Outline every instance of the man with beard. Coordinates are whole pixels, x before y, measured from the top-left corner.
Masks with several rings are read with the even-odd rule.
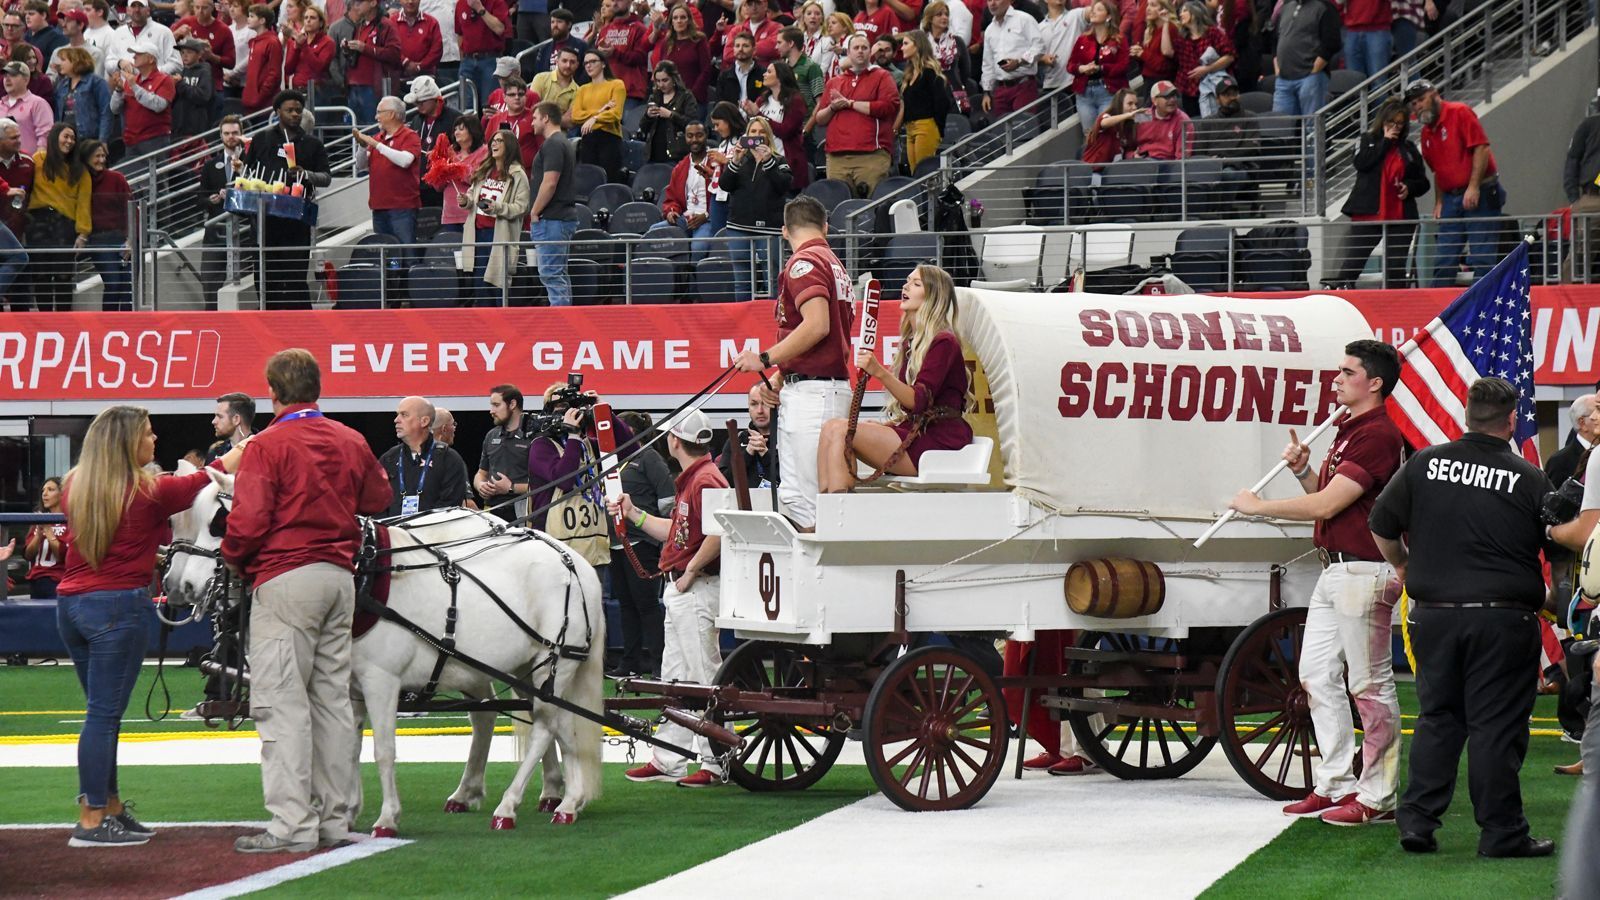
[[[1427,286],[1436,287],[1454,285],[1463,256],[1477,279],[1484,277],[1499,259],[1497,235],[1501,226],[1492,219],[1501,215],[1506,198],[1488,139],[1475,112],[1467,104],[1443,101],[1435,85],[1424,79],[1416,79],[1405,89],[1404,100],[1422,125],[1419,144],[1423,158],[1434,174],[1435,190],[1434,218],[1439,221],[1433,274]]]
[[[253,423],[256,410],[254,400],[247,394],[235,392],[218,396],[212,422],[214,433],[218,440],[208,448],[204,461],[207,466],[253,434]]]
[[[1253,172],[1256,167],[1253,158],[1261,154],[1261,136],[1255,113],[1242,108],[1238,83],[1230,76],[1224,76],[1214,88],[1219,107],[1216,115],[1196,122],[1196,153],[1220,159],[1223,165],[1222,184],[1213,202],[1217,206],[1235,210],[1252,202],[1256,192]],[[1210,210],[1212,198],[1190,197],[1191,210],[1197,200]]]
[[[578,78],[581,51],[569,46],[558,50],[554,69],[539,72],[533,79],[530,88],[543,102],[556,103],[564,116],[574,100],[580,82]]]
[[[492,389],[489,396],[489,406],[494,425],[486,435],[480,457],[480,466],[473,478],[473,484],[489,508],[508,499],[514,494],[527,492],[528,486],[529,446],[533,436],[524,430],[528,422],[523,410],[523,395],[515,385],[503,384]],[[518,515],[508,506],[493,510],[495,514],[508,521]],[[514,505],[525,511],[527,501],[525,499]]]
[[[306,96],[296,90],[284,90],[275,96],[273,106],[278,121],[274,127],[253,137],[245,156],[245,167],[262,174],[256,176],[268,182],[300,183],[305,186],[305,198],[312,198],[316,189],[331,184],[330,166],[324,144],[301,128]],[[307,284],[312,227],[302,220],[267,216],[264,221],[265,269],[262,280],[263,308],[308,309],[312,306]]]
[[[766,488],[779,482],[777,454],[773,451],[773,407],[767,403],[758,387],[751,390],[748,397],[749,424],[736,438],[742,448],[748,483],[752,489]],[[725,450],[717,461],[717,466],[729,483],[734,483],[731,450]]]
[[[571,35],[572,26],[575,20],[575,13],[564,8],[559,8],[552,11],[549,18],[550,38],[534,51],[532,69],[536,74],[549,71],[556,67],[559,53],[570,48],[575,54],[576,59],[580,60],[589,47],[586,42]],[[575,76],[580,84],[587,82],[587,75],[578,67]],[[548,95],[541,91],[541,98],[550,99]]]
[[[691,238],[691,258],[696,261],[708,254],[713,231],[709,217],[709,186],[713,178],[712,163],[707,152],[707,127],[699,122],[692,122],[684,127],[684,138],[689,153],[675,165],[661,205],[666,223],[682,227]]]
[[[219,125],[220,150],[203,163],[200,176],[200,189],[208,220],[223,212],[224,190],[242,170],[245,148],[241,116],[230,114],[222,118]],[[206,309],[214,309],[217,297],[226,277],[228,227],[224,222],[206,227],[204,232],[201,277]],[[241,237],[241,244],[250,244]]]

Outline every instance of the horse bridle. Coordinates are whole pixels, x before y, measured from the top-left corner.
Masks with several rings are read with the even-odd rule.
[[[201,547],[194,541],[176,538],[171,541],[163,558],[162,575],[163,581],[176,556],[184,554],[208,558],[213,561],[213,569],[188,617],[175,621],[166,617],[162,604],[157,605],[157,615],[163,623],[175,627],[198,621],[226,605],[231,575],[227,569],[220,547],[214,548]],[[219,490],[219,507],[206,528],[212,537],[220,538],[225,535],[229,508],[224,501],[233,501],[233,494]]]

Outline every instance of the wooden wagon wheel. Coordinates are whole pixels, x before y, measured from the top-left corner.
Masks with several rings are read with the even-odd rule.
[[[750,791],[800,791],[816,783],[835,763],[847,738],[824,723],[805,722],[777,715],[717,711],[715,719],[742,735],[746,742],[730,760],[728,778]],[[738,646],[724,661],[715,678],[715,683],[753,691],[770,691],[781,698],[808,699],[817,694],[816,666],[807,656],[803,647],[753,641]]]
[[[1199,735],[1195,722],[1138,713],[1106,715],[1083,711],[1069,711],[1066,716],[1084,754],[1112,775],[1126,780],[1154,780],[1180,777],[1195,768],[1215,746],[1216,738]],[[1100,648],[1119,653],[1134,653],[1144,650],[1166,653],[1180,653],[1181,641],[1157,637],[1153,646],[1142,636],[1122,633],[1082,632],[1076,645],[1081,648]],[[1106,690],[1108,700],[1124,699],[1131,703],[1182,708],[1186,716],[1193,707],[1193,689],[1160,684],[1130,689]],[[1087,696],[1082,691],[1073,691],[1079,696]],[[1075,667],[1087,665],[1080,661]]]
[[[1298,670],[1307,614],[1306,608],[1286,608],[1269,613],[1247,627],[1233,643],[1223,660],[1216,691],[1223,750],[1237,772],[1250,786],[1266,797],[1284,801],[1302,799],[1314,788],[1313,773],[1317,756],[1308,695],[1301,685]],[[1359,744],[1354,759],[1355,772],[1359,773],[1362,761]],[[1359,717],[1351,701],[1352,717],[1359,729]]]
[[[866,761],[874,781],[892,802],[909,811],[953,810],[971,807],[986,794],[1000,774],[1006,753],[1007,721],[1003,696],[991,677],[969,656],[950,647],[928,646],[912,651],[889,664],[873,687],[865,707]]]

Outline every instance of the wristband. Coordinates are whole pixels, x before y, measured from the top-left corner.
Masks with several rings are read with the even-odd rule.
[[[765,368],[773,368],[774,366],[769,356],[768,352],[764,351],[759,354],[759,359]]]
[[[1311,473],[1311,467],[1308,461],[1307,465],[1300,470],[1292,472],[1292,475],[1298,480],[1299,480],[1304,478]]]
[[[639,518],[634,522],[635,526],[642,529],[648,517],[647,513],[640,511]]]

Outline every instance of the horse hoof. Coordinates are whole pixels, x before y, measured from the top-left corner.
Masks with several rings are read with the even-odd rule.
[[[463,802],[455,800],[447,800],[444,806],[445,813],[466,813],[470,811],[468,805]]]
[[[397,829],[380,826],[375,826],[372,831],[373,838],[393,838],[397,837]]]
[[[574,813],[555,812],[552,816],[551,820],[551,824],[556,825],[570,825],[575,824],[576,817]]]
[[[516,826],[516,821],[514,817],[493,816],[491,823],[491,829],[498,831],[513,830]]]
[[[551,797],[539,799],[538,807],[538,811],[543,812],[553,812],[560,806],[560,799]]]

